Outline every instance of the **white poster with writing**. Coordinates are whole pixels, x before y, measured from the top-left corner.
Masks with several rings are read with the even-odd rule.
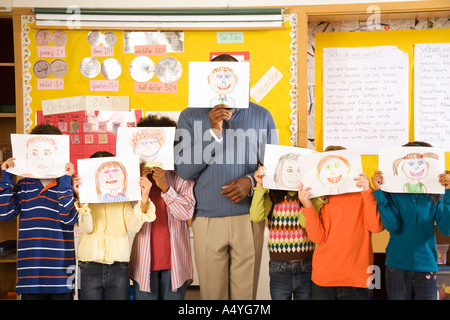
[[[379,146],[397,146],[408,142],[408,55],[394,46],[380,46],[376,47],[355,47],[323,48],[323,144],[324,148],[329,145],[340,145],[349,149],[356,148],[360,150],[362,154],[376,154]]]
[[[434,146],[450,151],[450,43],[427,43],[427,44],[415,44],[414,71],[414,128],[415,140],[428,142]]]

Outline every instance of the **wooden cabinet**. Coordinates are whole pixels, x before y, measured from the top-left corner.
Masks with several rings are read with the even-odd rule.
[[[16,68],[14,50],[14,42],[13,21],[12,14],[0,14],[0,44],[3,50],[0,50],[0,77],[1,81],[0,92],[0,148],[4,152],[0,152],[0,162],[6,159],[10,150],[10,133],[16,133],[16,103],[15,86],[16,82],[15,78]],[[12,251],[0,252],[0,299],[11,298],[10,292],[14,292],[17,279],[16,273],[17,265],[17,257],[16,250]],[[0,221],[0,243],[9,240],[17,241],[17,219],[6,222]]]

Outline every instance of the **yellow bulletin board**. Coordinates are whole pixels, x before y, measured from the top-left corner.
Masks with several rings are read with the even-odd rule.
[[[323,71],[323,48],[344,47],[365,47],[395,45],[401,50],[408,54],[409,64],[409,140],[414,141],[414,82],[414,45],[417,43],[443,43],[449,41],[449,29],[427,29],[425,30],[376,31],[364,32],[352,32],[318,33],[315,34],[316,69],[316,94],[315,98],[316,104],[315,132],[316,136],[316,150],[323,150],[323,103],[323,89],[322,85]],[[362,155],[363,170],[370,178],[378,167],[378,155]],[[446,170],[450,170],[450,152],[446,152],[446,160],[445,164]]]
[[[184,31],[184,52],[169,52],[163,56],[150,56],[155,64],[161,59],[168,56],[176,58],[182,65],[182,75],[176,83],[176,92],[164,93],[135,92],[135,83],[129,72],[129,64],[136,57],[134,53],[124,53],[123,31],[112,30],[117,37],[113,57],[96,57],[101,64],[107,58],[117,59],[123,68],[118,78],[119,90],[114,92],[90,91],[90,80],[106,80],[101,73],[94,78],[89,79],[82,75],[79,66],[83,58],[91,56],[91,46],[87,40],[88,33],[92,30],[63,29],[69,38],[64,47],[66,56],[62,58],[67,64],[69,69],[64,77],[64,90],[37,90],[37,78],[33,71],[34,64],[39,60],[53,61],[57,58],[39,58],[37,52],[36,32],[40,29],[35,27],[34,16],[22,16],[22,38],[24,46],[23,60],[24,64],[24,131],[28,132],[36,123],[36,111],[42,109],[41,101],[45,100],[89,95],[112,96],[129,96],[130,109],[149,111],[181,111],[188,106],[188,62],[193,61],[210,61],[210,52],[248,52],[250,63],[250,89],[273,66],[284,76],[259,102],[250,100],[268,109],[272,114],[279,133],[280,144],[289,145],[296,144],[297,136],[297,14],[284,14],[283,28],[272,30],[260,30],[242,31],[244,41],[233,43],[219,43],[216,31]],[[155,75],[150,81],[159,81]],[[54,78],[50,74],[49,79]]]

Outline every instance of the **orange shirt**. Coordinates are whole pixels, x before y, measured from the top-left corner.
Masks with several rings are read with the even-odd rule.
[[[371,194],[374,190],[370,189],[365,191],[328,196],[328,201],[321,209],[319,217],[313,206],[309,208],[302,207],[302,211],[306,219],[306,229],[309,238],[318,245],[313,256],[312,281],[319,286],[348,287],[367,287],[367,281],[372,274],[367,272],[367,268],[373,264],[373,253],[371,237],[371,233],[381,232],[384,228],[381,222],[375,197]]]

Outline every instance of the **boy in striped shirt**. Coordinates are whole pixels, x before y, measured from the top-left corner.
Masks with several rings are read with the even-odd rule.
[[[14,184],[14,176],[5,170],[14,166],[14,158],[10,158],[1,165],[2,175],[0,182],[0,221],[9,221],[19,216],[18,252],[17,263],[17,279],[16,292],[21,295],[22,300],[34,300],[39,299],[48,300],[68,300],[73,299],[75,259],[73,226],[77,221],[77,211],[74,204],[73,188],[71,184],[71,179],[74,172],[74,167],[72,163],[66,163],[66,175],[51,180],[24,178]],[[29,134],[62,134],[58,128],[49,124],[39,124]]]

